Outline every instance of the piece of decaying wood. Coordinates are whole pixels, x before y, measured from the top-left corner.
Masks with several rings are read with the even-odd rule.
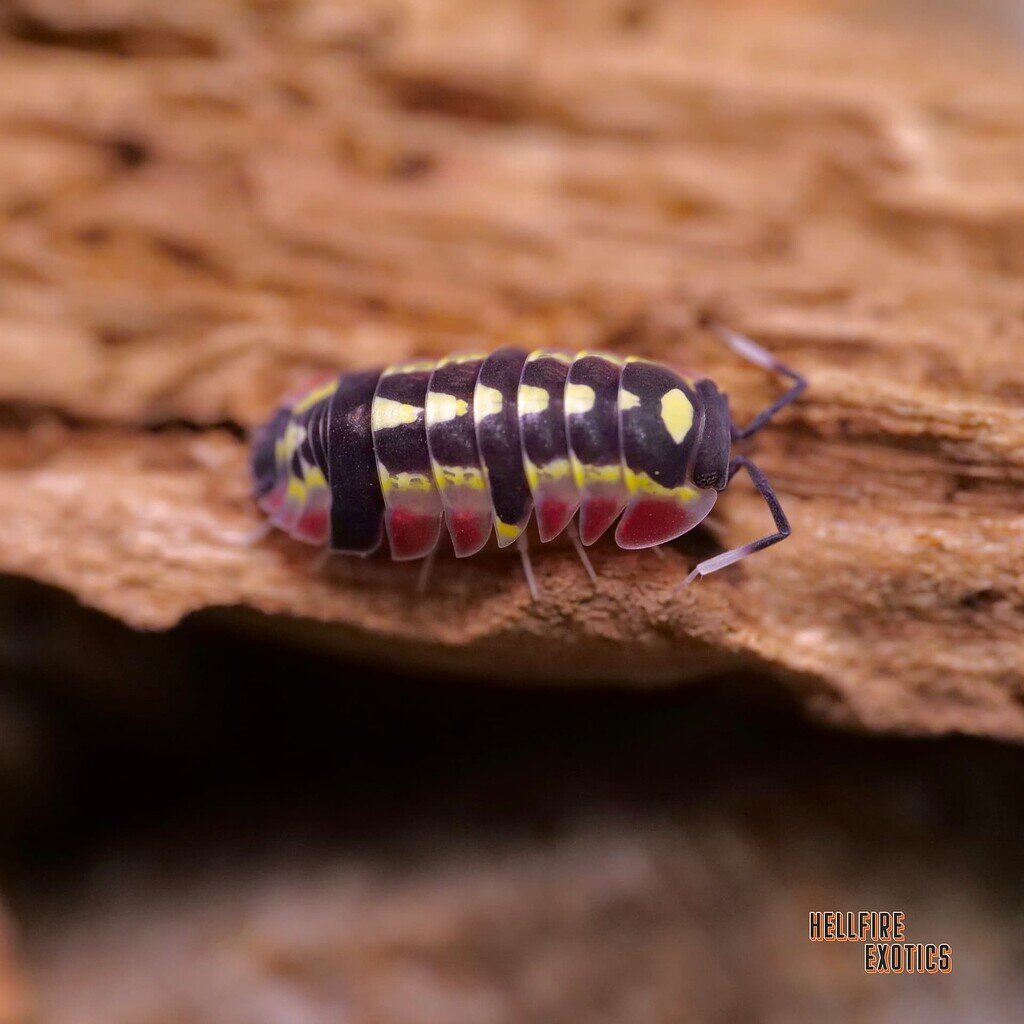
[[[0,24],[0,397],[13,410],[0,436],[0,568],[54,583],[137,626],[164,628],[195,608],[236,604],[327,621],[349,641],[472,669],[494,665],[519,678],[681,679],[738,658],[778,670],[815,709],[867,727],[1024,737],[1024,361],[1024,70],[995,44],[913,28],[877,31],[821,8],[653,3],[626,17],[616,4],[465,6],[380,2],[341,12],[312,2],[242,13],[205,4],[94,3],[85,9],[21,0]],[[340,561],[325,577],[309,574],[310,552],[280,538],[250,550],[238,540],[258,522],[248,499],[243,443],[216,424],[252,425],[286,387],[317,368],[367,366],[481,343],[605,347],[704,368],[731,392],[739,420],[771,399],[776,383],[737,361],[694,325],[706,310],[747,331],[811,379],[811,391],[755,445],[794,522],[791,541],[678,595],[672,590],[696,559],[685,544],[664,560],[599,548],[595,588],[565,550],[536,557],[542,600],[531,604],[516,566],[498,557],[439,569],[428,601],[415,598],[410,566]],[[735,544],[765,531],[765,511],[741,480],[719,503],[722,543]]]

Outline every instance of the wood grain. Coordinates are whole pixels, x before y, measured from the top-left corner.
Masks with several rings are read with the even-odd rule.
[[[370,2],[219,5],[189,2],[15,0],[0,13],[0,552],[0,569],[50,582],[139,627],[164,628],[198,608],[229,605],[318,620],[362,648],[532,681],[599,678],[631,683],[685,679],[734,661],[776,671],[815,712],[868,728],[1024,737],[1024,280],[1024,76],[1018,52],[951,26],[873,26],[828,4]],[[595,588],[564,549],[537,556],[542,599],[533,605],[513,561],[495,556],[440,568],[427,602],[413,596],[410,568],[370,559],[310,574],[310,552],[282,539],[245,546],[257,517],[248,500],[241,432],[265,415],[280,392],[315,369],[371,366],[409,355],[504,343],[617,348],[703,368],[729,390],[739,419],[771,400],[776,383],[737,361],[696,325],[707,311],[750,333],[810,378],[811,390],[753,448],[793,518],[792,540],[679,594],[673,588],[707,546],[738,544],[766,528],[764,508],[741,482],[719,504],[714,535],[676,546],[665,560],[600,547]]]

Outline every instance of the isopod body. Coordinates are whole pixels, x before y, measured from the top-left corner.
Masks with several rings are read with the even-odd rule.
[[[803,390],[806,382],[750,340],[720,327],[719,332],[735,351],[761,366],[789,376],[794,386],[742,430],[732,423],[727,398],[709,378],[687,376],[660,362],[593,352],[527,351],[512,347],[321,378],[289,396],[254,436],[251,462],[257,499],[272,524],[298,539],[345,553],[367,555],[379,548],[386,533],[393,560],[421,559],[437,549],[446,526],[457,557],[477,554],[495,534],[499,547],[524,542],[524,531],[534,513],[541,542],[548,542],[566,530],[589,546],[615,524],[615,543],[626,549],[651,548],[679,537],[703,521],[738,469],[745,468],[775,517],[776,532],[700,563],[688,579],[717,570],[790,534],[789,524],[766,478],[744,455],[732,455],[732,443],[750,435]]]

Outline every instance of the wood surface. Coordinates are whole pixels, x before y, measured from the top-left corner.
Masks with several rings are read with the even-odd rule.
[[[166,628],[194,610],[231,605],[326,622],[334,635],[371,653],[536,682],[586,678],[634,684],[688,679],[728,663],[775,671],[814,712],[867,728],[1024,738],[1024,72],[1018,50],[953,23],[876,23],[826,3],[314,2],[238,4],[17,0],[0,11],[0,570],[53,584],[139,628]],[[809,393],[752,446],[794,522],[792,540],[680,593],[674,589],[699,557],[758,535],[769,526],[763,505],[741,480],[719,502],[712,531],[672,547],[666,559],[599,546],[594,587],[566,548],[536,554],[541,600],[532,603],[515,560],[497,555],[438,567],[426,600],[413,593],[414,568],[372,558],[310,572],[311,551],[283,538],[245,545],[259,519],[249,499],[244,434],[290,385],[319,369],[367,367],[410,356],[506,343],[614,349],[701,368],[729,391],[739,420],[771,401],[778,382],[739,361],[697,326],[707,312],[750,334],[811,379]]]

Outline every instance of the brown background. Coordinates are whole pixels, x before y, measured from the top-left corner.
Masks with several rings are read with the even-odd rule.
[[[6,879],[22,931],[0,1015],[64,1021],[565,1021],[1005,1019],[1020,1002],[1018,750],[981,742],[860,739],[815,731],[790,706],[866,731],[1024,737],[1024,418],[1024,73],[1015,5],[638,2],[278,2],[13,0],[0,6],[0,572],[54,586],[132,626],[164,629],[211,605],[172,633],[144,637],[47,589],[9,579],[0,593],[0,806],[10,823]],[[252,547],[244,433],[308,372],[501,343],[614,348],[703,368],[728,390],[741,420],[772,399],[777,384],[734,358],[696,325],[709,312],[748,332],[809,377],[813,387],[754,447],[794,521],[791,541],[678,595],[672,589],[698,558],[764,532],[765,510],[741,481],[720,501],[713,527],[672,547],[664,561],[599,545],[594,587],[565,548],[537,555],[541,600],[532,604],[516,564],[496,554],[438,566],[428,601],[412,594],[415,569],[377,559],[310,572],[311,552],[279,537]],[[807,909],[904,908],[912,938],[954,941],[965,969],[954,978],[881,984],[859,972],[859,950],[810,947],[802,940]],[[521,684],[573,684],[575,689],[529,692]],[[687,694],[663,684],[712,678]]]

